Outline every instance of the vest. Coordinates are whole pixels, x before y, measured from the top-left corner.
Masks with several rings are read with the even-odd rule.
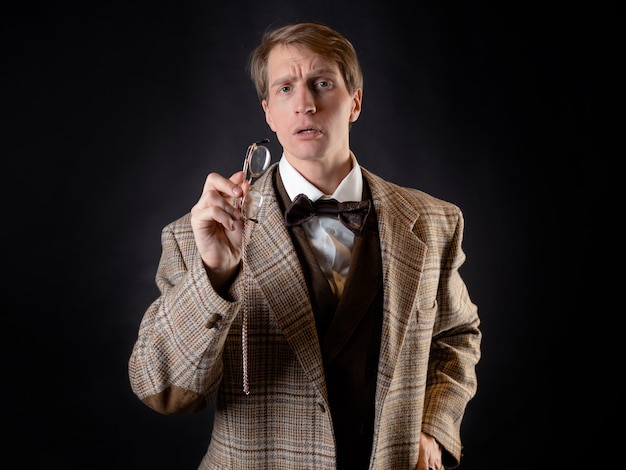
[[[361,235],[355,238],[349,272],[341,299],[335,296],[319,264],[303,228],[299,226],[288,228],[300,261],[308,287],[324,363],[325,376],[336,442],[338,470],[368,470],[372,446],[375,412],[375,399],[377,372],[382,330],[383,302],[382,265],[379,234],[375,210],[371,210]],[[283,213],[290,202],[278,171],[276,171],[274,181],[277,198]],[[363,198],[371,198],[368,183],[364,181]]]

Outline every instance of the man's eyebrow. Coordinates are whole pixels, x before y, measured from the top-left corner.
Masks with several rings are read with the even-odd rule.
[[[323,68],[318,68],[313,70],[306,75],[316,77],[325,75],[329,75],[335,76],[339,72],[331,68],[325,67],[321,67]],[[291,82],[297,80],[297,76],[293,75],[284,75],[286,76],[279,77],[269,86],[274,86],[285,83]]]

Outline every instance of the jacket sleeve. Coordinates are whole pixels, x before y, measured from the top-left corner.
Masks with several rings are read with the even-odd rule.
[[[456,216],[448,218],[453,236],[441,237],[448,240],[440,245],[440,274],[437,297],[437,312],[434,323],[425,395],[423,422],[422,431],[436,438],[443,448],[444,465],[448,468],[453,468],[459,465],[462,453],[460,434],[460,425],[468,403],[475,394],[477,389],[476,366],[480,358],[481,333],[476,305],[471,301],[466,285],[462,279],[459,270],[466,258],[461,246],[464,227],[463,217],[459,209],[455,207]]]
[[[232,322],[239,310],[239,303],[226,300],[216,293],[211,285],[196,247],[188,215],[164,228],[161,235],[162,253],[156,275],[156,283],[161,295],[149,306],[141,321],[137,338],[132,350],[128,365],[130,383],[133,391],[147,406],[162,414],[177,414],[197,412],[207,407],[222,377],[222,351]]]

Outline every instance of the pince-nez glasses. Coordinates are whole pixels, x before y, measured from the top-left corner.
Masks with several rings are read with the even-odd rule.
[[[270,164],[271,160],[271,155],[269,149],[262,144],[270,142],[268,138],[251,144],[247,150],[243,165],[243,171],[249,184],[249,190],[243,198],[239,198],[238,203],[240,209],[244,220],[250,220],[258,224],[257,216],[263,203],[263,197],[261,193],[252,186],[254,179],[258,178],[266,171]]]

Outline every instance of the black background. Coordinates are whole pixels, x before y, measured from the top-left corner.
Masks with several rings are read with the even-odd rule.
[[[281,156],[278,143],[267,126],[246,70],[247,57],[267,26],[298,20],[323,21],[343,32],[357,48],[365,76],[363,111],[351,134],[352,148],[363,166],[398,184],[417,187],[462,207],[466,220],[464,277],[481,316],[484,335],[478,394],[470,403],[462,427],[465,454],[460,469],[541,468],[554,451],[563,469],[575,458],[575,449],[555,450],[554,435],[572,434],[581,416],[580,405],[564,410],[563,380],[582,351],[558,348],[570,315],[574,262],[568,261],[572,235],[565,226],[594,206],[598,196],[579,189],[602,184],[603,170],[596,166],[591,107],[597,90],[590,77],[602,68],[597,45],[612,35],[613,11],[521,2],[377,2],[337,1],[297,2],[232,0],[224,2],[172,2],[167,6],[136,3],[26,6],[5,12],[4,20],[6,171],[5,238],[19,243],[5,243],[5,278],[8,282],[5,346],[7,359],[4,414],[11,445],[4,456],[8,468],[119,469],[196,469],[210,438],[211,414],[173,417],[160,416],[140,403],[129,389],[127,363],[142,314],[158,293],[153,279],[160,256],[160,228],[189,210],[199,197],[206,174],[214,170],[229,175],[240,168],[246,148],[251,141],[269,137],[274,162]],[[575,382],[566,395],[584,394],[584,385]],[[574,238],[584,239],[590,224],[584,223]]]

